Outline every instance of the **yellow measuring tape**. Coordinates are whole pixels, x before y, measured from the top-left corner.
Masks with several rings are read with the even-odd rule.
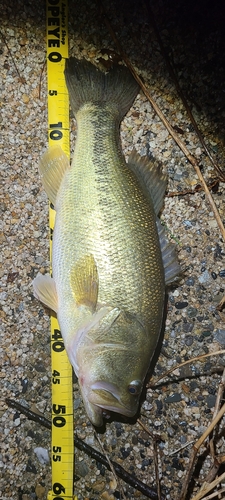
[[[51,449],[52,471],[52,489],[48,494],[48,500],[55,500],[74,499],[73,492],[74,464],[74,445],[73,412],[72,369],[67,356],[56,316],[51,315],[51,348],[52,370],[52,436]],[[69,124],[69,98],[64,76],[65,61],[68,56],[68,9],[67,0],[47,0],[47,66],[48,88],[48,136],[49,146],[59,144],[65,153],[70,157]],[[54,208],[50,205],[49,215],[50,237],[50,261],[52,256],[52,239],[55,216]]]

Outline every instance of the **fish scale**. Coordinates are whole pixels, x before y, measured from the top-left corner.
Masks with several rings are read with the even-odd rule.
[[[162,205],[166,182],[161,170],[157,171],[157,165],[134,154],[127,165],[121,149],[119,130],[121,120],[130,107],[138,91],[137,84],[127,69],[119,65],[105,75],[89,63],[71,58],[67,63],[65,74],[72,106],[77,122],[77,136],[71,168],[59,148],[50,149],[40,161],[40,170],[45,188],[56,208],[56,215],[53,239],[53,279],[41,277],[36,285],[36,295],[47,304],[44,282],[51,288],[47,295],[55,297],[49,301],[55,308],[69,358],[76,371],[88,416],[95,425],[102,425],[102,410],[108,410],[132,417],[137,411],[144,380],[160,334],[164,306],[165,288],[165,269],[172,281],[179,271],[174,250],[167,242],[164,231],[157,217]],[[161,251],[160,240],[166,250]]]

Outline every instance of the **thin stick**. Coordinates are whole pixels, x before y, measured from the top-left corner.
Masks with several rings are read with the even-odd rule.
[[[121,497],[125,500],[126,500],[125,497],[123,489],[120,483],[120,481],[116,475],[116,473],[112,463],[108,455],[104,449],[100,439],[95,430],[94,428],[94,433],[97,440],[107,460],[111,471],[113,475],[116,482],[116,484],[118,484]]]
[[[216,402],[213,415],[213,419],[215,418],[219,410],[220,405],[224,390],[225,386],[225,368],[224,370],[220,384],[218,389]],[[215,450],[213,436],[212,436],[209,442],[209,443],[211,454],[215,463],[215,465],[219,465],[217,463],[217,460],[215,454]]]
[[[197,356],[181,363],[179,364],[167,371],[155,380],[154,383],[150,383],[146,386],[149,388],[150,387],[152,388],[156,386],[160,380],[164,379],[167,376],[176,370],[190,363],[201,360],[201,359],[212,356],[221,354],[225,354],[225,350],[219,350],[221,351],[216,351],[213,353],[209,353]]]
[[[5,45],[6,46],[9,53],[15,69],[20,81],[22,84],[26,83],[26,81],[24,77],[21,77],[21,76],[18,69],[14,59],[11,51],[9,47],[5,37],[2,32],[3,31],[0,31],[0,35],[2,38]]]
[[[39,99],[41,99],[41,90],[42,80],[43,74],[46,64],[46,60],[45,60],[42,66],[40,75],[39,86]]]
[[[220,302],[217,306],[216,308],[218,311],[222,311],[223,307],[225,303],[225,294],[224,296]]]
[[[184,443],[186,444],[181,447],[175,450],[168,454],[169,457],[174,455],[178,453],[189,446],[193,444],[195,442],[194,440],[186,443]]]
[[[160,436],[152,434],[148,428],[139,418],[137,421],[141,427],[145,430],[146,433],[150,435],[153,440],[154,458],[155,472],[157,488],[158,496],[159,500],[161,500],[161,489],[159,475],[159,471],[158,454],[157,443],[160,439],[161,440]]]
[[[195,188],[191,189],[187,189],[183,191],[176,191],[167,193],[166,196],[167,198],[171,197],[180,196],[184,196],[188,194],[193,194],[202,191],[203,187],[202,186],[198,184]],[[208,186],[210,190],[211,189],[218,183],[218,178],[217,178]]]

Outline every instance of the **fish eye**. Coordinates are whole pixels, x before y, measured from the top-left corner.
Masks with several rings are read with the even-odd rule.
[[[128,390],[130,394],[135,395],[139,395],[141,392],[142,388],[142,384],[140,380],[135,380],[131,382],[128,386]]]

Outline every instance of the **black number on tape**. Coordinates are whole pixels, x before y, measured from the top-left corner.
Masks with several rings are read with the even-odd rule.
[[[61,452],[61,446],[53,446],[53,451],[54,453]]]
[[[59,414],[61,413],[64,414],[66,413],[66,406],[64,405],[59,405],[53,404],[53,412],[58,415]]]
[[[54,417],[53,420],[53,424],[54,426],[59,428],[64,427],[66,423],[66,419],[65,418],[61,416],[56,416],[58,417]]]
[[[56,52],[51,52],[48,57],[51,62],[56,63],[60,62],[62,59],[62,55],[60,53]]]
[[[59,384],[60,384],[60,379],[58,378],[52,378],[52,382],[54,385]]]
[[[65,488],[59,483],[54,483],[53,486],[53,490],[54,494],[58,494],[65,493]]]
[[[59,329],[54,329],[54,333],[52,335],[52,339],[56,341],[57,340],[62,339],[62,337],[61,333]]]
[[[50,132],[50,138],[53,140],[58,140],[62,139],[63,135],[63,133],[59,130],[54,130]]]
[[[60,342],[59,340],[58,342],[54,342],[52,345],[52,347],[53,351],[58,352],[62,352],[64,349],[64,345],[62,341]]]
[[[56,371],[58,370],[53,370],[52,377],[52,383],[55,384],[60,384],[60,378],[56,378],[59,377],[60,377],[60,372]]]
[[[58,352],[62,352],[64,349],[64,344],[62,340],[61,341],[58,339],[62,339],[61,333],[59,329],[54,329],[54,333],[52,335],[52,340],[55,340],[55,342],[53,342],[52,347],[53,351]]]
[[[52,451],[53,449],[53,453],[61,453],[61,447],[59,446],[53,446]],[[54,462],[61,461],[61,456],[59,455],[53,455],[52,458]]]
[[[63,137],[63,133],[59,130],[58,129],[58,128],[62,128],[62,122],[58,122],[57,124],[50,124],[50,129],[55,129],[50,132],[50,138],[53,140],[59,140]]]

